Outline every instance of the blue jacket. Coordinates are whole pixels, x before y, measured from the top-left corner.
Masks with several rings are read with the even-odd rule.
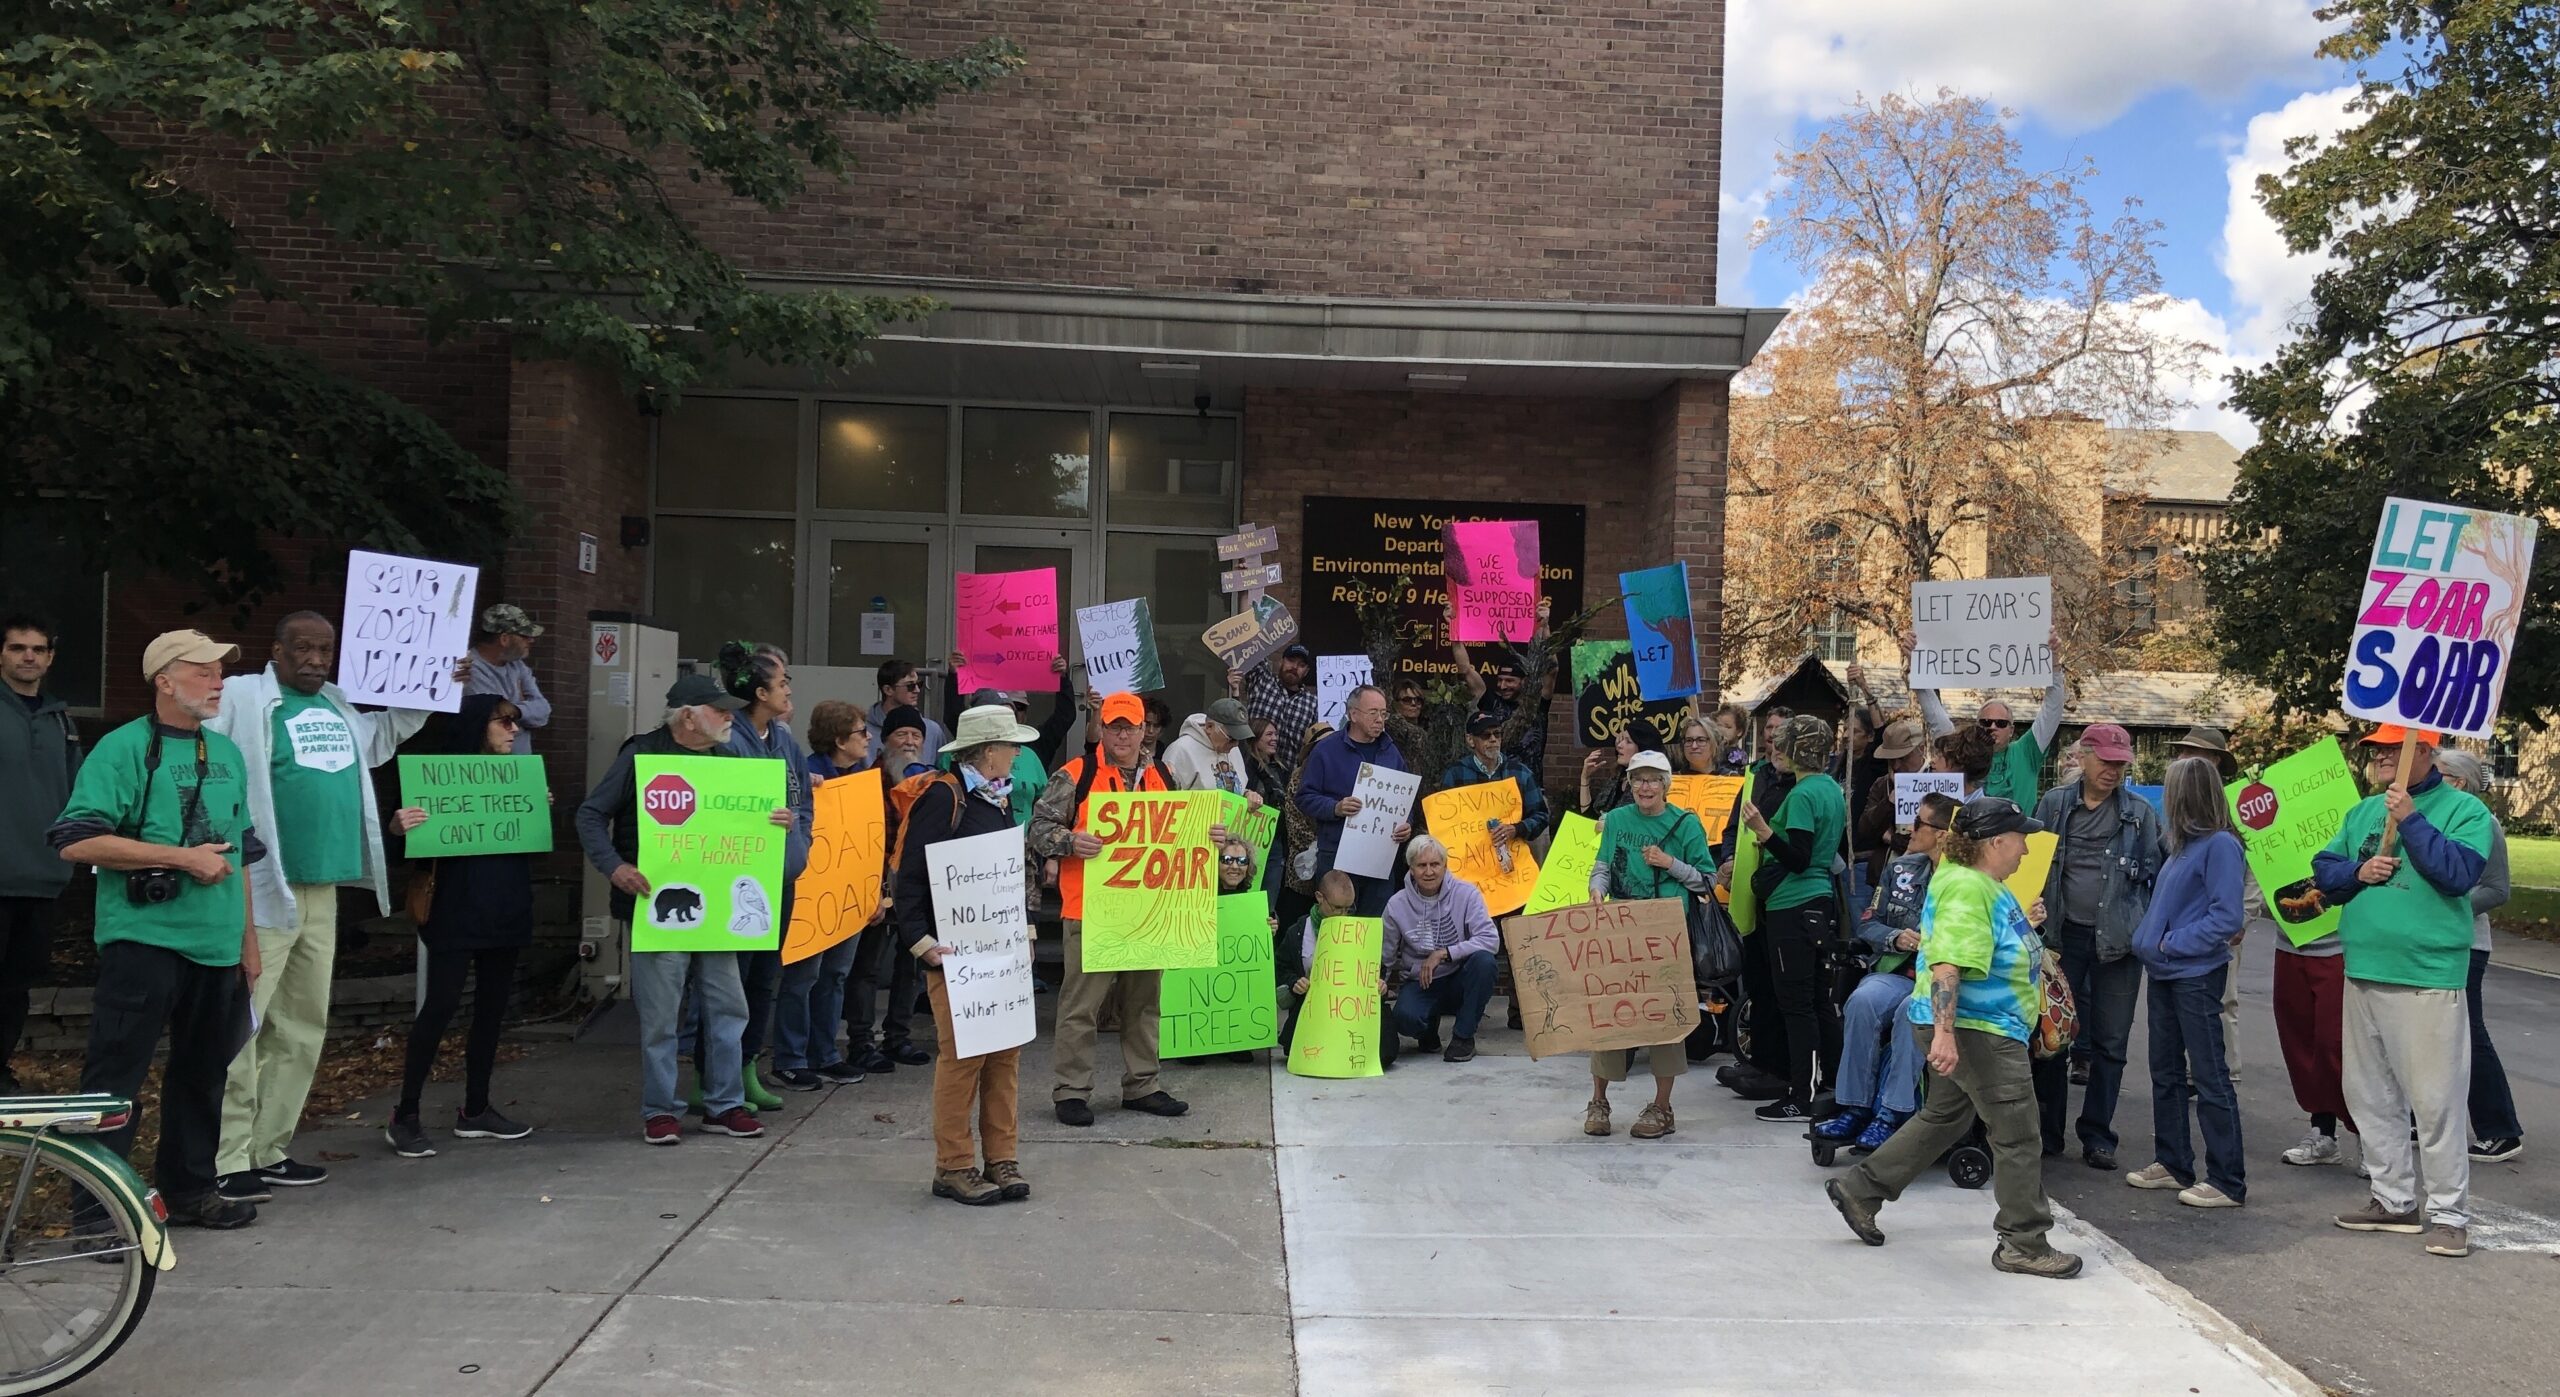
[[[2120,960],[2130,951],[2135,930],[2144,920],[2162,858],[2158,811],[2121,783],[2111,797],[2118,824],[2105,856],[2103,884],[2094,932],[2095,951],[2102,962]],[[2068,860],[2069,821],[2082,802],[2082,783],[2075,779],[2044,793],[2035,808],[2034,819],[2057,834],[2058,843],[2042,895],[2057,933],[2064,906],[2063,881]]]
[[[1546,799],[1531,768],[1518,757],[1506,754],[1493,774],[1486,774],[1472,755],[1451,764],[1443,770],[1433,790],[1442,790],[1485,783],[1508,778],[1519,787],[1522,813],[1517,836],[1523,841],[1534,840],[1547,830],[1550,817]]]
[[[1350,797],[1357,782],[1359,767],[1365,763],[1402,773],[1411,771],[1390,736],[1384,733],[1372,744],[1355,743],[1347,729],[1326,736],[1306,757],[1296,804],[1314,825],[1319,867],[1329,868],[1340,841],[1344,820],[1334,813],[1335,804]]]
[[[796,881],[805,868],[810,850],[815,809],[808,755],[786,722],[777,719],[770,723],[768,733],[760,737],[743,714],[734,715],[727,751],[736,756],[780,759],[785,766],[785,804],[795,816],[786,838],[784,874],[786,881]]]
[[[2133,936],[2132,951],[2154,978],[2166,980],[2198,977],[2225,965],[2231,960],[2231,944],[2244,927],[2243,890],[2247,867],[2240,839],[2229,831],[2218,831],[2180,847],[2160,868],[2146,914]]]
[[[2421,813],[2415,812],[2399,826],[2399,852],[2431,887],[2447,896],[2465,896],[2477,885],[2487,870],[2488,856],[2446,837]],[[2361,892],[2364,886],[2356,875],[2361,862],[2321,850],[2313,858],[2314,882],[2331,906],[2341,905]],[[2444,780],[2441,771],[2431,771],[2427,777],[2409,788],[2413,796],[2429,791]]]

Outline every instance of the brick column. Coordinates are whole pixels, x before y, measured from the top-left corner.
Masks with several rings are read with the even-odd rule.
[[[1710,708],[1721,697],[1721,600],[1724,569],[1724,528],[1727,452],[1728,384],[1721,380],[1681,380],[1662,391],[1651,402],[1651,445],[1645,517],[1647,563],[1679,559],[1689,563],[1694,627],[1705,700]]]

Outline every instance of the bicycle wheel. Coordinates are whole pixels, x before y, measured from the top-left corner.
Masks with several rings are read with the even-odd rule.
[[[46,1149],[29,1156],[23,1135],[0,1144],[0,1220],[25,1181],[25,1203],[0,1243],[0,1397],[25,1397],[50,1392],[90,1372],[111,1356],[138,1325],[153,1291],[158,1271],[143,1257],[135,1221],[102,1176],[78,1157]]]

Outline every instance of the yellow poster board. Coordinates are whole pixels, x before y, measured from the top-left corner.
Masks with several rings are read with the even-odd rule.
[[[885,850],[884,792],[880,782],[866,772],[821,783],[813,794],[814,815],[810,850],[803,872],[794,885],[793,908],[781,948],[784,964],[794,963],[822,953],[857,935],[869,922],[882,900]]]
[[[1761,859],[1761,850],[1757,839],[1747,823],[1735,829],[1735,849],[1729,881],[1728,910],[1739,934],[1747,936],[1756,933],[1759,908],[1750,888]],[[1751,784],[1756,783],[1755,775],[1746,778],[1743,800],[1751,800]]]
[[[1565,813],[1555,827],[1545,863],[1523,910],[1534,914],[1589,900],[1588,886],[1596,862],[1599,843],[1599,824],[1577,813]]]
[[[2004,882],[2017,898],[2022,910],[2030,907],[2043,895],[2058,844],[2058,835],[2047,831],[2026,836],[2026,852],[2018,870]]]
[[[1488,914],[1498,917],[1522,908],[1539,884],[1539,864],[1527,843],[1516,838],[1498,849],[1489,822],[1516,826],[1523,813],[1518,783],[1506,778],[1447,789],[1423,798],[1422,804],[1428,831],[1446,847],[1450,874],[1473,885],[1483,897]]]
[[[1081,969],[1086,973],[1215,967],[1218,962],[1216,853],[1209,844],[1208,831],[1221,815],[1220,792],[1095,792],[1088,797],[1086,830],[1102,840],[1102,853],[1085,863]]]
[[[1735,799],[1745,784],[1744,776],[1682,775],[1672,776],[1669,793],[1669,803],[1697,814],[1703,827],[1707,843],[1711,846],[1719,841],[1731,816]]]

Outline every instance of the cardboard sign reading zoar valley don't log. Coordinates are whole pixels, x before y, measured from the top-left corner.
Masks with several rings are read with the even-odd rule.
[[[1571,904],[1550,912],[1512,917],[1501,925],[1521,1003],[1525,1037],[1531,1057],[1679,1042],[1698,1024],[1698,996],[1693,975],[1683,898]]]

